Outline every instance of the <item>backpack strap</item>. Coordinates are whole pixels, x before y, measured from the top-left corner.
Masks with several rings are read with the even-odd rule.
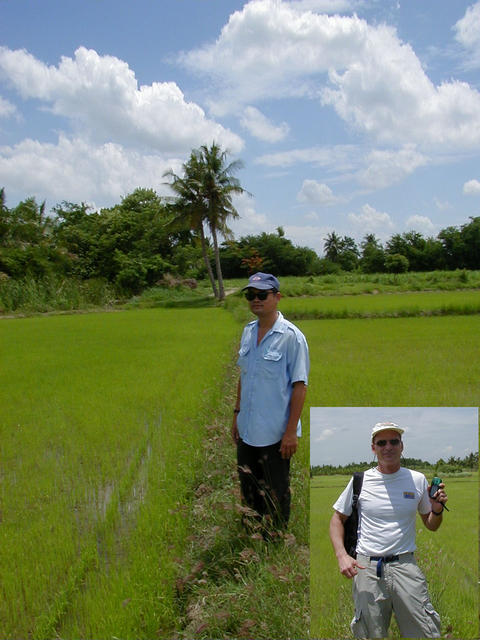
[[[353,493],[352,508],[355,509],[357,508],[358,499],[360,494],[363,482],[364,472],[362,471],[360,472],[354,472],[353,477]]]

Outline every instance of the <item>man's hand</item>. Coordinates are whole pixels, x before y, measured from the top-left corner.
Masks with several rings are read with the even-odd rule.
[[[358,569],[366,569],[362,566],[354,558],[347,554],[338,557],[338,562],[340,571],[346,578],[352,579],[358,573]]]
[[[294,455],[297,450],[298,446],[298,438],[296,433],[291,433],[285,432],[281,442],[280,451],[281,455],[283,459],[289,459]]]

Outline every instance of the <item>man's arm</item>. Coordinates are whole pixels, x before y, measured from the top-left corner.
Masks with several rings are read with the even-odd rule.
[[[420,514],[426,528],[432,531],[436,531],[440,526],[443,520],[443,508],[448,499],[444,490],[445,484],[441,483],[438,490],[435,494],[434,498],[430,498],[431,510],[428,514]]]
[[[347,519],[347,516],[335,510],[330,522],[329,534],[339,566],[340,571],[346,578],[352,578],[358,573],[357,568],[362,569],[365,568],[358,564],[356,560],[347,553],[344,544],[344,524]]]
[[[240,408],[241,392],[241,380],[239,377],[237,388],[237,396],[235,406],[235,411],[233,417],[231,432],[233,443],[237,444],[239,439],[239,435],[237,423],[237,415]]]
[[[283,459],[288,459],[296,452],[298,445],[297,428],[298,422],[300,418],[304,403],[306,394],[306,384],[302,381],[296,381],[293,385],[289,409],[289,417],[284,435],[281,442],[280,451]]]

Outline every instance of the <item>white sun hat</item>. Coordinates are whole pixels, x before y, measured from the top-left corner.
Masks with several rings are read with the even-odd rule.
[[[379,422],[373,427],[371,437],[373,442],[374,436],[378,433],[385,430],[391,430],[395,431],[401,435],[405,431],[395,423],[391,422]]]

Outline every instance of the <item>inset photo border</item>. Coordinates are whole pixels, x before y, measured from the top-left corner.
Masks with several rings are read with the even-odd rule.
[[[478,639],[479,492],[478,471],[479,407],[310,407],[310,470],[311,638],[353,638],[350,626],[355,614],[352,596],[352,580],[342,575],[329,535],[330,522],[334,511],[334,504],[349,482],[354,471],[376,468],[377,462],[371,447],[373,426],[381,421],[394,423],[403,429],[401,466],[424,474],[429,485],[435,475],[443,480],[448,498],[448,509],[442,517],[442,525],[435,531],[428,530],[419,515],[416,519],[416,561],[426,577],[431,600],[440,617],[443,636]],[[393,615],[389,637],[401,638]]]

